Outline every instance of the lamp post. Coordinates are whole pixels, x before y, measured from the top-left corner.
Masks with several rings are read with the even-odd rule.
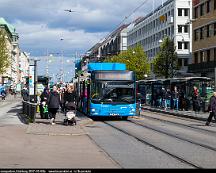
[[[37,89],[37,80],[38,82],[37,75],[37,62],[41,60],[34,59],[30,59],[34,61],[34,64],[29,66],[34,66],[34,81],[32,81],[34,84],[33,93],[34,103],[37,103],[37,93],[36,95]],[[30,97],[30,94],[29,95]]]

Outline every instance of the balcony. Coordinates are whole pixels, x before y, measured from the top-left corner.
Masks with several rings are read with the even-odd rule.
[[[216,61],[211,61],[209,62],[205,62],[197,64],[192,64],[188,65],[188,72],[191,73],[201,73],[210,72],[214,71],[214,69],[216,66]]]

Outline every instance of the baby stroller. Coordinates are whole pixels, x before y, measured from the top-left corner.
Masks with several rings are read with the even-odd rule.
[[[75,119],[76,115],[76,107],[74,103],[72,102],[68,102],[67,104],[66,102],[65,109],[65,115],[64,124],[67,125],[76,125],[76,117]]]

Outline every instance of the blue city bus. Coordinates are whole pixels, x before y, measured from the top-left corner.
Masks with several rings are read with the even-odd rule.
[[[78,94],[80,99],[78,101],[78,106],[82,112],[86,114],[91,117],[107,117],[112,116],[121,117],[122,119],[126,119],[130,116],[136,116],[136,98],[135,75],[133,71],[126,71],[126,65],[121,63],[90,63],[88,66],[88,72],[89,76],[87,78],[83,77],[79,78],[78,83]]]

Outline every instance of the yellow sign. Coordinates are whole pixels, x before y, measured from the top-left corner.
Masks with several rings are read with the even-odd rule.
[[[164,15],[163,15],[159,17],[160,21],[165,21],[166,20],[166,16]]]

